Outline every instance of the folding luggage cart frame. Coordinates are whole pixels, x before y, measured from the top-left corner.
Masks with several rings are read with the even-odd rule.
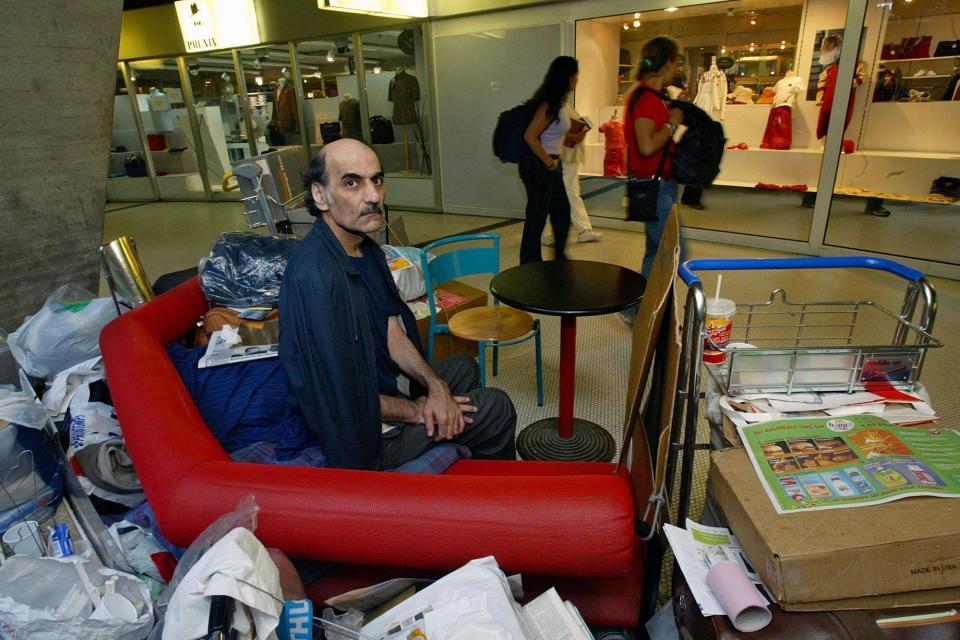
[[[916,386],[928,348],[942,346],[931,334],[937,310],[937,294],[922,272],[890,260],[868,257],[696,260],[684,262],[677,272],[688,287],[682,332],[682,348],[665,475],[666,495],[671,496],[677,472],[681,475],[675,526],[683,527],[688,513],[691,497],[702,369],[701,364],[705,343],[724,354],[724,362],[710,366],[710,374],[728,395],[764,391],[772,392],[857,391],[878,383],[912,391]],[[706,299],[698,271],[724,271],[805,269],[852,269],[856,268],[874,269],[893,274],[906,282],[906,290],[899,315],[869,300],[810,302],[790,302],[784,289],[774,289],[766,301],[739,304],[732,341],[753,345],[720,347],[709,338],[705,329]],[[874,318],[894,324],[891,338],[887,344],[857,344],[861,328]]]

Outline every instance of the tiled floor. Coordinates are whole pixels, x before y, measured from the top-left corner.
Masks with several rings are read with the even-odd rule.
[[[115,208],[106,215],[104,240],[125,234],[135,238],[146,270],[150,277],[195,265],[207,252],[210,244],[220,231],[246,228],[238,203],[153,203],[129,208]],[[584,318],[578,324],[578,359],[576,371],[576,415],[607,427],[620,447],[630,353],[630,334],[613,315]],[[904,291],[898,279],[875,272],[778,271],[774,272],[729,272],[723,280],[724,296],[740,301],[763,300],[773,288],[785,288],[793,300],[834,300],[869,299],[892,309],[899,309]],[[532,342],[502,349],[499,376],[488,375],[488,383],[508,391],[518,410],[518,428],[556,414],[559,354],[559,319],[543,315],[542,320],[545,398],[544,407],[536,406]],[[960,282],[932,277],[941,304],[934,333],[945,341],[945,347],[931,350],[921,378],[928,388],[934,405],[947,425],[960,425],[960,398],[953,388],[960,347],[954,336],[960,335]],[[501,222],[501,267],[506,268],[517,264],[521,223],[447,214],[403,213],[405,227],[413,244]],[[606,230],[601,242],[570,245],[567,252],[571,259],[599,260],[637,268],[643,249],[643,233]],[[703,242],[690,242],[690,258],[774,257],[783,254]],[[695,504],[702,504],[706,456],[698,456]],[[875,330],[877,341],[888,340],[890,332],[885,325]],[[486,287],[487,278],[468,278],[470,285]],[[544,248],[546,258],[553,250]]]

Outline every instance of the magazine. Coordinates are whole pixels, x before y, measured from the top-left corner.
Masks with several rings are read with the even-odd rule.
[[[883,503],[911,496],[960,497],[960,431],[946,428],[925,428],[894,425],[875,415],[854,415],[843,417],[777,421],[741,426],[738,430],[759,478],[778,513],[792,513],[805,510],[857,507]]]

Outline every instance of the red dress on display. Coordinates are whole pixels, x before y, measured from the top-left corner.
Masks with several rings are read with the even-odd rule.
[[[789,150],[792,144],[792,108],[788,106],[779,106],[771,109],[761,143],[760,147],[764,149]]]
[[[625,153],[626,147],[623,123],[614,120],[610,120],[600,126],[599,131],[605,136],[604,140],[605,152],[603,164],[603,176],[626,176],[626,157]]]
[[[820,109],[817,125],[817,139],[824,138],[827,134],[828,124],[835,94],[838,64],[831,64],[826,68],[823,92],[823,98]],[[864,82],[863,62],[859,62],[855,74],[844,125],[844,132],[851,121],[854,105],[856,88]]]

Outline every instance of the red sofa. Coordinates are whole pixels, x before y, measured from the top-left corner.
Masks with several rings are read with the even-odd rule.
[[[630,479],[625,471],[615,475],[613,464],[480,461],[461,460],[444,475],[418,475],[334,469],[259,465],[232,462],[208,429],[165,352],[164,345],[188,332],[208,307],[196,277],[108,324],[101,334],[100,343],[112,396],[135,467],[164,534],[175,544],[186,546],[215,518],[233,509],[240,498],[252,493],[261,509],[256,535],[268,546],[280,548],[292,557],[322,560],[321,578],[307,587],[315,601],[385,578],[427,574],[440,575],[478,557],[493,555],[506,573],[522,572],[527,593],[535,594],[552,584],[578,606],[590,624],[632,627],[639,621],[643,556],[641,544],[634,532],[634,501]]]

